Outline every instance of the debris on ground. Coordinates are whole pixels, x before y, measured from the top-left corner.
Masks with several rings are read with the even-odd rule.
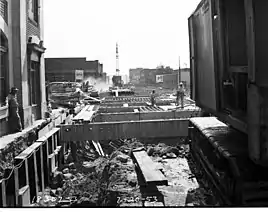
[[[189,149],[188,145],[183,143],[176,146],[170,146],[161,142],[156,144],[143,143],[137,139],[123,139],[115,141],[105,142],[101,143],[104,153],[109,157],[102,157],[97,154],[90,142],[85,142],[78,146],[77,162],[73,161],[69,151],[65,158],[66,165],[60,170],[54,174],[53,183],[50,189],[53,192],[47,192],[45,195],[50,202],[39,201],[37,205],[44,207],[56,206],[59,207],[100,207],[111,206],[130,207],[153,206],[192,206],[217,205],[211,191],[197,182],[196,178],[201,176],[189,166],[188,155]],[[151,202],[144,200],[144,193],[140,186],[134,164],[130,156],[131,149],[144,148],[155,163],[157,168],[165,175],[168,180],[168,186],[157,186],[158,194],[159,200]],[[114,147],[109,144],[112,142]]]

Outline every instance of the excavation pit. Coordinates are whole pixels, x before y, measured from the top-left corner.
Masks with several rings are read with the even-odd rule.
[[[161,206],[169,207],[193,205],[197,206],[206,205],[208,201],[215,206],[216,202],[211,203],[212,194],[205,188],[200,188],[192,173],[187,159],[189,149],[185,138],[160,139],[160,138],[139,140],[134,138],[130,139],[124,139],[109,141],[100,141],[101,145],[106,157],[102,157],[98,155],[91,142],[86,142],[80,143],[77,153],[77,162],[73,164],[71,154],[66,155],[66,165],[59,170],[64,171],[64,185],[61,187],[62,191],[62,199],[70,203],[65,206],[74,207],[142,207]],[[145,186],[142,175],[135,165],[130,154],[130,150],[142,147],[144,147],[146,151],[158,169],[162,172],[168,180],[168,186]],[[72,202],[67,199],[71,197],[77,200]],[[52,191],[54,195],[59,188],[55,188]],[[62,203],[60,204],[52,204],[52,206],[56,205],[60,207]],[[39,204],[35,206],[50,206]]]

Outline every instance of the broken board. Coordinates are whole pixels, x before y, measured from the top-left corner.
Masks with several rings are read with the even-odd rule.
[[[97,141],[93,141],[92,139],[92,142],[96,150],[100,156],[105,156],[105,155],[99,142]]]
[[[168,185],[168,182],[166,178],[157,167],[156,165],[151,159],[143,148],[138,148],[140,149],[132,150],[132,157],[134,161],[137,165],[141,172],[145,181],[146,185]]]

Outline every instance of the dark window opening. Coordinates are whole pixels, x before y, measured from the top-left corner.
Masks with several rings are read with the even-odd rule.
[[[38,100],[40,94],[39,89],[40,84],[40,80],[39,75],[40,77],[39,70],[39,63],[34,61],[31,61],[30,78],[30,101],[31,105],[34,105],[39,103]]]
[[[8,59],[7,46],[7,40],[3,37],[5,36],[1,35],[0,52],[0,107],[6,105],[6,98],[8,94],[8,62],[7,64]]]
[[[29,5],[28,9],[29,13],[29,17],[37,23],[38,23],[39,19],[39,12],[38,14],[39,8],[39,0],[29,0]]]
[[[38,0],[32,0],[33,5],[32,9],[33,7],[33,18],[38,24]]]
[[[247,79],[248,75],[246,70],[248,65],[247,62],[247,52],[246,29],[246,22],[244,2],[243,0],[238,0],[234,1],[230,0],[223,1],[224,32],[225,39],[226,65],[227,67],[226,72],[226,76],[229,76],[228,83],[224,86],[223,91],[225,108],[229,110],[234,114],[240,114],[245,115],[247,108],[245,107],[247,104]]]

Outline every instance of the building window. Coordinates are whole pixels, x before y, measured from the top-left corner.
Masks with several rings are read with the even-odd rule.
[[[40,0],[29,0],[29,17],[37,23],[38,23],[39,19],[38,11],[39,7],[39,3],[37,2]]]
[[[7,25],[8,23],[8,5],[7,0],[0,0],[0,16],[2,16],[6,23]]]
[[[8,72],[7,59],[8,55],[7,50],[7,39],[2,35],[1,34],[0,52],[0,89],[0,107],[3,106],[5,106],[6,102],[7,101],[5,101],[8,94],[7,85],[8,87]]]
[[[31,105],[35,105],[39,103],[38,101],[40,93],[40,80],[39,64],[40,66],[39,62],[31,61],[30,78],[30,103]]]

